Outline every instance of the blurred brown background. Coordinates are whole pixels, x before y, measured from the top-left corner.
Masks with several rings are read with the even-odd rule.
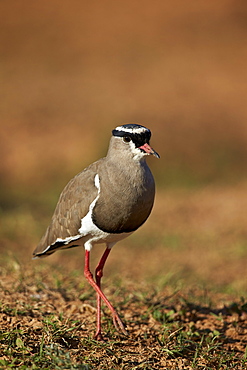
[[[45,183],[68,177],[105,153],[111,129],[118,124],[129,122],[139,122],[151,128],[153,133],[152,143],[162,156],[162,165],[157,162],[153,164],[160,184],[184,185],[212,181],[238,181],[246,178],[247,130],[247,6],[245,1],[181,1],[90,1],[27,1],[1,1],[1,119],[0,174],[4,186],[35,187],[36,192]]]
[[[36,242],[44,230],[59,193],[68,180],[87,165],[106,153],[111,130],[117,125],[129,122],[137,122],[145,125],[152,130],[153,135],[151,144],[161,154],[161,159],[149,161],[155,175],[160,194],[171,188],[199,188],[214,184],[222,186],[239,186],[247,181],[247,99],[247,3],[243,0],[204,1],[200,0],[108,1],[46,1],[17,1],[0,2],[1,52],[1,109],[0,144],[1,207],[5,241],[19,237],[13,234],[17,229],[12,225],[13,215],[6,222],[7,210],[23,207],[35,208],[36,219],[46,217],[42,226],[32,223],[29,211],[25,215],[24,239],[30,245],[30,232]]]

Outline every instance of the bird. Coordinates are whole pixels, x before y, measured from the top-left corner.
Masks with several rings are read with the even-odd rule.
[[[33,258],[40,258],[48,256],[60,249],[84,246],[85,252],[84,276],[96,292],[97,302],[96,332],[94,336],[95,340],[103,340],[101,324],[101,307],[102,299],[110,311],[116,331],[128,336],[127,330],[119,315],[101,289],[101,279],[103,275],[103,269],[110,252],[115,244],[133,233],[147,220],[153,207],[155,194],[155,183],[151,171],[146,162],[146,157],[150,155],[160,158],[159,154],[150,146],[151,130],[141,125],[134,123],[128,123],[116,127],[112,132],[107,155],[90,165],[72,179],[65,187],[60,196],[49,226],[33,253]],[[90,269],[90,254],[94,245],[102,243],[106,245],[104,252],[95,270],[95,279]]]

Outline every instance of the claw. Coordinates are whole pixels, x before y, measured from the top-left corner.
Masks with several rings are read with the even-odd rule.
[[[116,312],[113,316],[113,322],[115,327],[118,332],[122,331],[121,332],[125,335],[128,336],[128,333],[124,326],[124,325],[122,321]]]
[[[104,341],[104,339],[101,333],[101,332],[97,333],[96,333],[94,337],[95,340],[100,341]]]

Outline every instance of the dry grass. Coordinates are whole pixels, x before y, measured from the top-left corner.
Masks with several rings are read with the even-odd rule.
[[[233,299],[228,296],[200,290],[196,291],[192,289],[177,293],[169,285],[160,289],[141,284],[122,282],[113,288],[106,290],[121,311],[129,332],[129,337],[120,337],[115,331],[107,311],[103,319],[106,342],[100,343],[96,342],[91,338],[95,328],[95,311],[93,299],[89,288],[85,287],[78,275],[70,273],[66,275],[54,269],[52,273],[46,268],[34,270],[30,269],[23,271],[8,271],[8,276],[2,274],[1,278],[2,292],[0,321],[1,325],[1,339],[2,353],[0,357],[1,369],[12,367],[24,369],[28,368],[63,369],[156,369],[164,368],[175,369],[179,367],[186,369],[244,369],[246,365],[247,308],[245,300]]]
[[[244,369],[246,365],[247,331],[246,284],[246,217],[243,211],[246,185],[232,188],[205,188],[197,191],[173,190],[158,193],[156,205],[151,218],[136,234],[115,246],[106,266],[103,287],[105,292],[121,313],[129,329],[129,338],[123,338],[116,333],[107,309],[103,321],[106,343],[95,343],[92,338],[95,328],[95,296],[83,277],[83,251],[78,249],[56,253],[47,259],[31,261],[31,245],[35,243],[40,226],[36,211],[12,211],[2,219],[4,227],[1,232],[1,339],[3,354],[0,360],[4,369],[10,366],[24,368],[71,369],[158,369],[162,368],[207,369]],[[103,248],[95,247],[93,253],[92,268],[96,263]]]

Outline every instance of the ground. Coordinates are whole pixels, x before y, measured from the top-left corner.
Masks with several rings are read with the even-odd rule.
[[[31,254],[24,254],[17,248],[24,248],[23,244],[12,238],[12,251],[2,256],[1,283],[1,341],[2,351],[0,359],[1,368],[88,369],[246,369],[247,327],[246,272],[245,216],[241,209],[245,207],[242,200],[246,187],[242,186],[237,188],[211,188],[195,191],[170,191],[158,194],[155,207],[152,216],[146,225],[131,237],[115,246],[107,262],[103,282],[103,289],[124,320],[129,333],[128,337],[118,334],[113,325],[108,309],[104,307],[103,322],[104,342],[96,342],[93,338],[96,322],[95,295],[83,277],[83,251],[78,249],[59,252],[46,259],[31,261]],[[22,225],[22,235],[25,240],[25,224],[36,226],[37,221],[32,213],[21,213],[20,220],[16,220],[16,225]],[[99,247],[93,251],[92,267],[96,262],[103,249]],[[5,234],[8,226],[5,216]],[[167,228],[162,227],[165,220]],[[2,234],[3,243],[7,242]]]
[[[52,278],[47,278],[51,272],[46,269],[40,269],[32,274],[29,270],[21,273],[18,269],[9,276],[2,277],[1,313],[1,343],[3,351],[0,359],[2,367],[65,369],[159,369],[163,368],[176,369],[244,369],[246,365],[247,325],[247,303],[242,299],[230,299],[230,296],[199,290],[175,291],[168,286],[158,291],[151,286],[123,283],[107,291],[120,311],[129,332],[129,337],[117,335],[108,312],[106,310],[103,320],[105,335],[105,342],[97,342],[92,339],[95,328],[95,309],[94,296],[89,289],[84,287],[78,274],[67,277],[53,272]]]

